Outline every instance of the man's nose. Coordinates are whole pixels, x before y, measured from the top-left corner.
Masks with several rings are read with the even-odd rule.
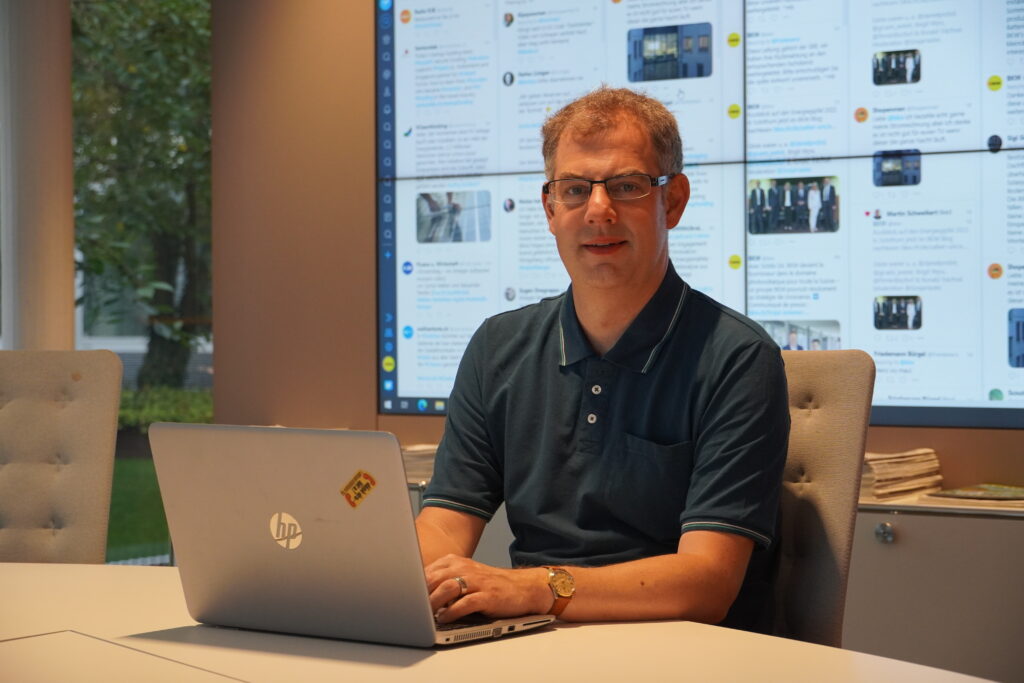
[[[607,192],[605,184],[593,184],[590,195],[587,201],[587,208],[585,218],[588,224],[592,224],[615,223],[617,218],[612,201]]]

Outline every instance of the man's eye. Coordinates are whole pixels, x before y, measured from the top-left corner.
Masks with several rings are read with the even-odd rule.
[[[566,186],[564,190],[564,194],[571,196],[579,196],[586,193],[588,186],[583,184],[575,184]]]
[[[631,193],[635,192],[639,190],[639,186],[635,183],[631,182],[623,182],[616,185],[615,190],[622,193]]]

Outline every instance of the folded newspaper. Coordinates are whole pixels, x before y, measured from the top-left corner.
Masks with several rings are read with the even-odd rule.
[[[935,502],[945,504],[972,505],[982,505],[1000,507],[1024,507],[1024,486],[986,483],[976,485],[943,490],[929,494],[929,497],[936,498]]]
[[[938,456],[932,448],[919,448],[897,453],[865,453],[865,459],[861,490],[862,497],[872,497],[881,499],[930,493],[941,490],[942,478]]]

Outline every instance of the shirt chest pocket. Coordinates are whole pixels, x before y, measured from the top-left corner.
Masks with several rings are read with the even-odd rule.
[[[693,442],[662,444],[624,433],[621,448],[616,449],[609,465],[605,491],[610,515],[618,522],[628,525],[637,533],[674,548],[680,535],[680,515],[685,507],[693,464]]]

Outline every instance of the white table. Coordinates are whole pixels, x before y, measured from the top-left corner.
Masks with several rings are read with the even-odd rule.
[[[688,622],[652,622],[617,624],[557,625],[540,632],[446,649],[425,650],[210,627],[196,624],[187,613],[176,568],[118,566],[0,563],[0,680],[37,681],[69,680],[268,681],[322,680],[347,681],[401,680],[430,681],[637,681],[662,680],[885,681],[954,681],[977,680],[958,674],[881,657]]]

